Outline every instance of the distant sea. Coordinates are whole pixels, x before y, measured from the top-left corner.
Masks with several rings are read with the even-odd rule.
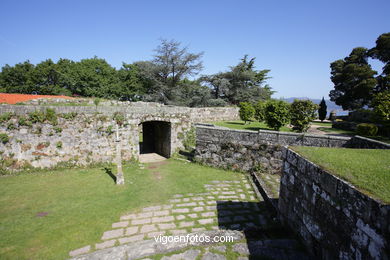
[[[330,112],[334,110],[336,111],[336,115],[339,116],[348,115],[349,111],[343,110],[342,107],[337,105],[333,102],[327,99],[325,99],[325,100],[327,107],[327,116],[329,116]],[[318,104],[320,103],[322,99],[315,99],[304,97],[291,97],[289,98],[284,98],[282,99],[288,102],[291,103],[296,99],[303,100],[311,100],[313,103]]]

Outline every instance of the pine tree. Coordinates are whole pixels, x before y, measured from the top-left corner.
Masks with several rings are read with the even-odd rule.
[[[318,113],[319,117],[319,118],[321,121],[321,123],[324,119],[325,120],[327,113],[327,107],[326,103],[324,99],[324,97],[323,97],[319,105]]]

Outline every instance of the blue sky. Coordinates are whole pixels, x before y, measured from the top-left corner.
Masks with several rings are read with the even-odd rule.
[[[305,96],[313,98],[327,97],[332,85],[330,74],[329,63],[337,59],[347,56],[354,47],[361,46],[371,48],[380,34],[390,31],[390,0],[344,1],[300,1],[220,0],[198,1],[97,1],[75,1],[71,0],[55,1],[36,1],[0,0],[0,66],[7,64],[13,65],[28,59],[34,64],[49,58],[56,60],[61,57],[76,60],[97,56],[105,59],[114,66],[119,68],[123,62],[129,63],[140,60],[152,59],[153,51],[159,43],[159,38],[174,39],[180,41],[193,52],[204,51],[204,69],[200,74],[210,74],[226,70],[229,66],[234,65],[246,54],[256,58],[257,69],[271,69],[269,84],[277,93],[273,97],[298,97]],[[381,64],[373,63],[374,69],[380,69]]]

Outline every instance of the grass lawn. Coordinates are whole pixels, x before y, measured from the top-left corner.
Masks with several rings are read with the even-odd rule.
[[[390,150],[368,149],[327,148],[319,147],[310,147],[296,146],[291,148],[311,161],[319,165],[335,175],[346,180],[358,188],[362,192],[382,201],[387,204],[390,204]]]
[[[332,122],[321,122],[315,121],[310,123],[313,125],[316,125],[326,127],[332,127]]]
[[[173,194],[196,192],[205,192],[203,185],[213,180],[239,180],[240,173],[226,171],[171,159],[157,168],[147,166],[141,170],[137,163],[124,165],[125,185],[121,186],[116,186],[113,180],[102,167],[98,168],[57,170],[3,177],[0,178],[0,259],[65,259],[69,257],[68,252],[82,246],[99,242],[103,232],[110,229],[112,223],[117,221],[121,215],[145,206],[156,204],[166,203]],[[36,215],[40,212],[48,212],[43,218]]]
[[[318,130],[328,133],[335,134],[339,134],[348,135],[352,136],[356,134],[354,131],[344,130],[343,129],[331,128],[331,126],[329,127],[321,127],[317,128]]]
[[[244,130],[248,130],[257,131],[261,129],[264,130],[275,130],[273,129],[268,127],[265,123],[266,122],[260,122],[254,121],[256,122],[250,122],[246,124],[245,123],[244,121],[237,120],[235,121],[228,121],[210,122],[218,126],[227,127],[233,129]],[[280,131],[287,132],[292,132],[293,130],[292,129],[285,126],[284,126],[280,128]]]

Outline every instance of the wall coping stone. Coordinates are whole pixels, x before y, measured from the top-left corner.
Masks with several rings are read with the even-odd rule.
[[[196,127],[201,128],[217,130],[225,131],[228,130],[232,132],[248,133],[255,134],[259,134],[263,133],[279,135],[290,136],[294,136],[311,137],[325,139],[346,140],[350,140],[353,138],[351,137],[332,136],[330,135],[319,135],[313,134],[299,133],[283,132],[279,131],[267,130],[260,130],[256,131],[248,130],[233,129],[225,127],[222,127],[211,124],[197,124]],[[371,140],[371,139],[366,138],[366,139]]]
[[[357,135],[355,135],[354,138],[356,139],[360,139],[373,143],[377,143],[375,144],[381,145],[388,148],[385,149],[390,149],[390,144],[380,141],[373,139],[372,139],[365,137]]]

